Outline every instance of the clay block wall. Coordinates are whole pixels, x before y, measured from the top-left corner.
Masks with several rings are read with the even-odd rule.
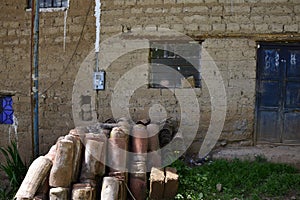
[[[165,27],[196,36],[199,35],[212,35],[230,33],[240,34],[277,33],[283,33],[292,32],[297,33],[299,30],[299,12],[300,6],[297,0],[231,0],[140,0],[119,0],[109,1],[104,1],[106,10],[103,14],[103,29],[108,33],[115,33],[121,31],[121,25],[133,28],[140,27],[146,28],[150,26]]]
[[[221,139],[248,145],[253,143],[254,125],[256,50],[256,41],[269,40],[299,40],[300,4],[299,0],[145,0],[102,0],[103,5],[101,33],[101,40],[106,40],[114,35],[130,31],[131,29],[154,30],[161,28],[166,28],[186,34],[197,40],[203,40],[202,47],[206,49],[217,65],[224,80],[227,96],[227,115],[225,125]],[[123,75],[134,67],[148,62],[149,53],[147,49],[131,52],[118,58],[112,63],[107,71],[106,90],[96,95],[92,88],[86,89],[89,95],[82,97],[82,112],[72,113],[72,107],[73,85],[81,65],[94,48],[95,32],[94,1],[70,0],[70,7],[67,14],[66,25],[66,37],[64,37],[64,24],[65,12],[42,12],[40,18],[40,117],[40,152],[45,154],[58,137],[66,134],[68,130],[74,127],[73,117],[80,118],[86,109],[97,113],[99,118],[93,114],[84,116],[87,123],[112,117],[111,104],[111,97],[114,92],[114,87]],[[1,3],[0,42],[0,83],[1,89],[17,91],[14,101],[15,114],[18,120],[18,135],[22,154],[29,161],[31,155],[30,92],[30,46],[31,12],[26,10],[26,1],[15,1],[5,0]],[[129,103],[129,109],[133,119],[139,119],[147,116],[150,108],[161,111],[161,107],[152,105],[160,103],[164,108],[168,116],[179,118],[178,114],[180,107],[174,95],[174,91],[151,89],[144,86],[135,90]],[[198,138],[204,138],[211,112],[210,98],[204,82],[203,87],[195,90],[201,109],[201,116],[199,134]],[[5,146],[8,142],[8,134],[10,126],[0,124],[0,145]],[[94,66],[95,58],[91,55],[90,62],[86,63],[90,68]],[[106,61],[100,58],[100,67]],[[196,142],[194,146],[196,151],[200,144]],[[65,50],[63,46],[65,40]]]
[[[185,34],[196,40],[203,40],[202,47],[213,59],[221,73],[226,91],[227,99],[227,114],[220,141],[240,145],[251,145],[254,141],[255,83],[256,79],[256,59],[257,41],[299,41],[299,34],[300,16],[299,11],[300,5],[299,1],[277,0],[266,1],[262,0],[172,0],[120,0],[110,1],[106,0],[104,4],[104,10],[102,18],[102,31],[105,32],[104,39],[108,39],[118,33],[130,34],[130,30],[140,30],[149,32],[166,28]],[[157,104],[161,104],[165,109],[161,114],[169,117],[180,118],[180,106],[176,98],[176,90],[149,89],[146,85],[135,90],[128,105],[133,118],[149,117],[149,110],[163,111]],[[113,80],[108,77],[107,83],[114,87],[119,79],[127,72],[143,63],[148,63],[148,51],[130,52],[112,64],[109,70],[114,76]],[[197,152],[207,131],[211,115],[211,97],[203,80],[203,87],[195,90],[200,105],[201,115],[197,139],[192,147],[192,151]],[[101,102],[110,102],[110,95],[113,91],[99,93],[109,101],[106,101],[100,96]],[[106,110],[109,103],[103,103]],[[213,80],[215,77],[206,77]],[[151,40],[151,37],[144,37]]]
[[[54,143],[58,137],[67,133],[74,126],[71,106],[72,98],[72,89],[75,77],[81,63],[90,51],[94,48],[95,33],[94,2],[72,0],[67,14],[66,23],[66,36],[64,39],[64,24],[65,12],[61,11],[45,12],[40,13],[40,32],[39,80],[40,104],[39,108],[40,136],[40,152],[45,154]],[[27,6],[26,1],[12,1],[6,0],[1,3],[0,7],[2,11],[0,15],[1,20],[0,25],[1,29],[0,34],[0,86],[2,90],[7,90],[16,91],[17,93],[14,97],[14,105],[15,115],[18,120],[18,126],[17,133],[19,142],[20,152],[29,164],[32,155],[31,144],[31,115],[30,88],[31,74],[30,70],[31,28],[31,10],[26,10]],[[0,146],[6,146],[8,143],[8,137],[10,126],[0,124]],[[12,138],[15,134],[13,128],[11,131]],[[64,48],[64,40],[65,42],[65,51]]]

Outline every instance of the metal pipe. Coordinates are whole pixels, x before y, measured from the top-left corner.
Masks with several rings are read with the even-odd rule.
[[[34,134],[34,158],[37,158],[39,155],[39,106],[39,102],[38,81],[39,73],[38,69],[39,53],[39,10],[40,6],[39,4],[39,0],[35,0],[35,9],[34,28],[34,45],[33,60],[34,74],[32,78],[33,78],[33,98],[34,110],[33,114],[34,114],[33,120]]]
[[[33,89],[34,85],[33,78],[34,71],[33,62],[34,36],[34,28],[35,10],[35,0],[27,0],[30,2],[30,6],[32,10],[31,28],[31,48],[30,63],[31,75],[30,84],[30,88],[31,106],[31,131],[32,135],[31,139],[32,145],[32,156],[33,158],[35,154],[34,153],[34,104]]]

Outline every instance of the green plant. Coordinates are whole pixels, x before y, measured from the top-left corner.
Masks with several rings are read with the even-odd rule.
[[[11,142],[11,144],[5,148],[4,147],[0,147],[0,151],[4,157],[5,158],[5,162],[0,164],[0,170],[2,170],[5,174],[9,181],[9,185],[7,189],[1,189],[0,193],[1,199],[11,199],[14,195],[20,186],[26,174],[28,169],[26,165],[22,160],[19,153],[16,142]]]
[[[12,196],[8,194],[6,190],[2,188],[0,188],[0,199],[3,200],[7,200],[12,199]]]
[[[172,167],[176,168],[178,172],[179,176],[179,181],[180,183],[178,193],[175,198],[176,199],[195,199],[199,200],[204,199],[204,196],[201,190],[204,188],[208,180],[208,173],[204,172],[199,174],[197,170],[194,170],[197,168],[192,168],[188,166],[183,162],[179,160],[176,160],[172,165]]]
[[[179,187],[176,199],[189,199],[202,200],[200,199],[211,200],[219,199],[226,200],[231,200],[235,198],[242,199],[257,200],[266,198],[277,199],[284,199],[292,197],[290,195],[300,198],[300,175],[297,169],[289,165],[269,163],[264,159],[260,157],[254,161],[243,161],[236,159],[231,161],[221,160],[216,160],[211,163],[196,167],[189,167],[183,162],[178,160],[171,165],[177,169],[179,176]],[[221,190],[217,189],[216,185],[222,185]]]
[[[265,156],[261,155],[255,155],[255,161],[258,162],[262,162],[260,163],[267,162],[267,158]]]

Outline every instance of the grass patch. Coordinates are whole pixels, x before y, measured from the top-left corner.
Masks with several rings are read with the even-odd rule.
[[[232,161],[221,160],[217,160],[199,167],[189,167],[183,162],[179,160],[172,164],[172,166],[177,168],[180,180],[179,190],[176,199],[199,199],[212,200],[219,199],[224,200],[236,198],[241,199],[250,199],[257,200],[265,198],[280,199],[292,195],[296,197],[300,197],[300,174],[295,167],[284,164],[276,164],[267,162],[261,159],[252,162],[250,161],[241,161],[236,159]],[[217,190],[216,184],[222,184],[221,191]]]

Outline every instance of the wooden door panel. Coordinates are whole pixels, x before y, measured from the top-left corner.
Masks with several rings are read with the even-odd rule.
[[[257,79],[257,86],[256,117],[257,123],[256,134],[258,142],[284,143],[291,144],[300,144],[300,45],[272,44],[263,44],[259,50],[258,48]]]

